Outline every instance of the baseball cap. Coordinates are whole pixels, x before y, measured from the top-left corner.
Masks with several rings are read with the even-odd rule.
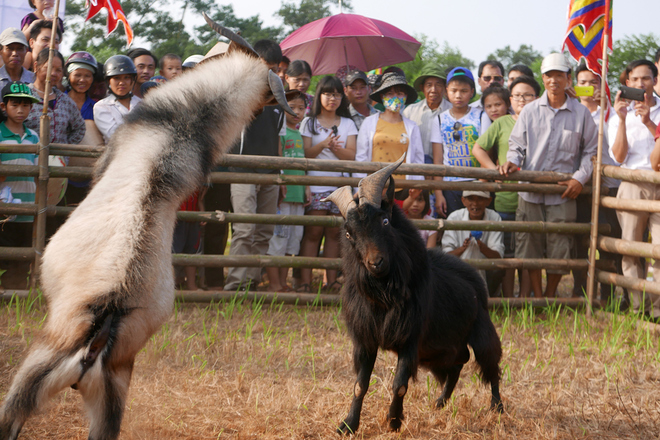
[[[0,35],[0,45],[5,46],[15,43],[19,43],[29,48],[25,35],[20,30],[16,28],[11,27],[4,30]]]
[[[463,197],[476,196],[484,198],[490,198],[490,193],[485,191],[476,191],[465,190],[462,194]]]
[[[563,54],[557,53],[552,53],[544,58],[542,62],[541,69],[541,73],[544,74],[550,71],[555,70],[564,72],[568,72],[572,69],[566,58]]]
[[[454,77],[459,76],[465,76],[471,80],[474,84],[474,77],[472,73],[469,69],[462,67],[454,67],[447,75],[447,83],[449,83]]]
[[[29,99],[34,103],[40,102],[40,100],[34,96],[29,88],[25,83],[18,81],[13,82],[9,83],[2,88],[1,94],[2,102],[7,98],[11,97],[18,98],[25,98]]]
[[[359,70],[354,70],[349,72],[346,76],[344,80],[344,84],[345,86],[349,86],[353,84],[356,80],[363,80],[368,86],[368,80],[367,75],[363,72]]]

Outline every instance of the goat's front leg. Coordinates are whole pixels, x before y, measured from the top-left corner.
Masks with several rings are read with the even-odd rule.
[[[362,346],[355,344],[353,354],[354,367],[357,373],[357,379],[354,386],[354,393],[352,403],[348,415],[341,423],[337,430],[338,433],[347,435],[355,433],[359,426],[361,411],[364,397],[368,390],[370,378],[377,356],[377,349],[373,352]]]
[[[406,349],[399,351],[398,356],[397,368],[392,387],[393,397],[389,411],[389,428],[393,431],[399,431],[403,417],[403,399],[407,392],[409,380],[416,366],[417,347],[416,344],[409,344],[413,347],[406,347]]]

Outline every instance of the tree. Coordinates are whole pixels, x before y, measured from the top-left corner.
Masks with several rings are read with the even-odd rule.
[[[288,29],[289,33],[311,22],[331,15],[330,6],[338,3],[338,0],[301,0],[299,5],[289,2],[283,0],[282,4],[277,13],[282,19],[284,24]],[[352,6],[349,0],[342,0],[342,11],[352,11]]]
[[[419,75],[424,65],[430,62],[437,63],[443,69],[447,71],[451,68],[461,66],[471,69],[475,66],[474,62],[464,57],[458,48],[452,47],[446,42],[443,43],[442,49],[440,49],[438,43],[422,33],[415,36],[422,44],[416,55],[415,59],[408,62],[397,64],[398,67],[402,68],[409,83],[412,83]]]
[[[543,58],[542,54],[538,51],[534,50],[531,45],[521,44],[518,50],[514,50],[508,45],[501,49],[495,50],[492,54],[488,55],[486,59],[492,60],[496,60],[502,63],[506,71],[508,71],[511,66],[518,64],[522,64],[531,67],[534,63],[536,61]],[[507,72],[502,72],[505,76]]]
[[[660,45],[660,38],[652,33],[645,34],[626,36],[618,40],[614,40],[612,53],[609,58],[608,82],[613,89],[618,89],[620,74],[624,71],[627,64],[635,60],[645,58],[654,61],[655,53]]]

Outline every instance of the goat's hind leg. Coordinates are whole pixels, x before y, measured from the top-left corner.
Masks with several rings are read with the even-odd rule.
[[[348,415],[341,423],[337,430],[339,434],[353,434],[358,430],[360,419],[360,415],[364,398],[368,390],[370,378],[377,356],[377,351],[371,352],[364,347],[355,346],[353,352],[354,367],[357,373],[357,378],[354,387],[354,395]]]
[[[500,373],[499,363],[501,359],[502,352],[500,340],[489,316],[487,311],[481,309],[475,323],[469,340],[469,344],[473,349],[477,363],[480,367],[482,381],[491,385],[491,408],[499,412],[503,412],[503,407],[499,391]]]
[[[0,409],[0,440],[13,440],[17,438],[24,424],[30,415],[39,410],[47,400],[63,389],[75,383],[80,373],[79,358],[75,353],[67,354],[46,346],[37,341],[30,351],[16,375]]]
[[[448,367],[433,367],[430,369],[440,384],[444,383],[443,391],[439,398],[436,401],[436,408],[440,409],[444,407],[451,397],[452,394],[459,379],[463,364],[458,364]]]

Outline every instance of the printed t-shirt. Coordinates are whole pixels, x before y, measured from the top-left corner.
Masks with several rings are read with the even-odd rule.
[[[316,121],[315,130],[317,134],[313,134],[311,126],[313,119],[308,117],[302,121],[300,132],[303,137],[312,137],[311,145],[313,146],[325,140],[328,136],[332,134],[332,130],[324,128]],[[339,139],[345,149],[347,137],[353,135],[357,136],[358,132],[354,122],[349,118],[341,117],[339,125],[337,127]],[[329,148],[324,148],[316,157],[317,159],[330,160],[339,160],[333,152]],[[318,171],[308,171],[307,175],[313,176],[342,177],[342,172]],[[336,190],[337,186],[310,186],[311,193],[322,193]]]
[[[472,154],[472,149],[474,144],[479,136],[481,124],[481,111],[476,108],[470,108],[470,111],[464,116],[457,120],[451,115],[451,109],[440,114],[438,122],[432,124],[431,143],[438,143],[443,145],[443,165],[451,166],[477,167],[478,163]],[[466,181],[475,179],[462,177],[444,177],[444,181]]]
[[[407,152],[410,141],[403,120],[396,123],[391,123],[379,118],[377,124],[373,140],[372,155],[372,162],[383,162],[392,163],[398,160],[401,156]],[[406,179],[406,175],[393,175],[393,179]]]
[[[504,115],[494,121],[484,134],[479,137],[476,142],[480,146],[486,151],[490,151],[493,147],[497,147],[498,160],[500,165],[506,164],[506,157],[509,147],[509,137],[515,124],[515,119],[510,115]],[[518,204],[518,196],[517,192],[496,192],[494,202],[495,210],[499,212],[515,212]],[[508,183],[516,183],[515,182],[506,182]]]
[[[280,137],[282,146],[282,156],[289,158],[304,158],[304,152],[302,136],[298,130],[287,127],[286,130],[286,135]],[[300,185],[287,185],[287,192],[283,202],[294,203],[304,203],[304,186]],[[281,174],[290,175],[305,175],[305,171],[301,170],[283,170]]]
[[[17,199],[20,199],[22,203],[35,203],[36,184],[35,177],[7,176],[4,182],[0,183],[0,189],[7,187],[11,188],[12,196]],[[23,123],[24,132],[23,136],[14,133],[6,127],[5,121],[0,124],[0,144],[39,144],[39,138],[35,131],[31,130]],[[38,155],[29,153],[0,153],[0,163],[3,165],[38,165]],[[13,221],[20,222],[33,222],[33,216],[20,215]]]

